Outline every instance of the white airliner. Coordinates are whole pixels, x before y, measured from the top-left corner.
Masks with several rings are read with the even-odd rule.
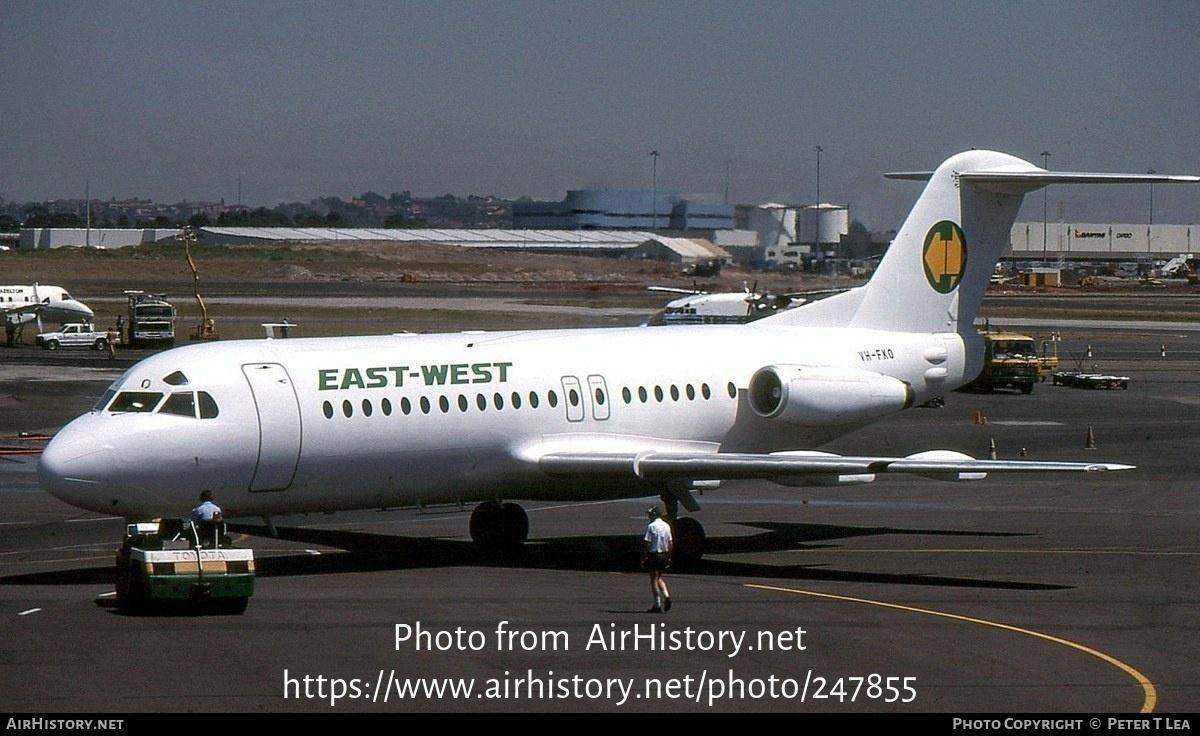
[[[37,321],[53,324],[69,322],[91,322],[94,317],[93,311],[83,303],[74,298],[61,287],[34,283],[30,285],[0,285],[0,309],[5,319],[12,318],[16,323],[21,324]]]
[[[887,176],[929,181],[872,278],[861,287],[745,324],[253,340],[190,345],[154,355],[132,367],[107,390],[91,412],[72,421],[49,442],[39,464],[40,483],[48,492],[77,507],[132,518],[183,514],[203,489],[212,489],[228,517],[479,502],[469,522],[473,538],[482,543],[513,546],[526,540],[529,518],[513,500],[581,500],[661,496],[671,512],[699,509],[691,491],[715,488],[724,479],[760,478],[787,486],[862,483],[882,474],[908,473],[948,480],[975,480],[993,472],[1120,470],[1132,466],[1106,463],[977,460],[954,450],[932,450],[905,457],[832,455],[815,449],[836,437],[969,383],[981,368],[983,349],[973,321],[1024,194],[1053,183],[1200,182],[1200,177],[1050,172],[1007,154],[978,150],[955,155],[934,171]],[[681,546],[704,538],[693,516],[677,519]]]

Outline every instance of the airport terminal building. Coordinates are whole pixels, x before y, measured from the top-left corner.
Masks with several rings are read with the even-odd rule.
[[[1019,222],[1014,224],[1010,237],[1011,248],[1010,257],[1015,261],[1151,261],[1168,260],[1181,254],[1192,253],[1200,246],[1200,227],[1194,225],[1033,222]]]
[[[677,193],[612,190],[570,190],[562,201],[516,201],[512,208],[514,228],[585,230],[616,229],[684,231],[734,229],[734,205],[712,204],[683,198]]]

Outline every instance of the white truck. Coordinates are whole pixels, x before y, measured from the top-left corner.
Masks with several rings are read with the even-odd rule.
[[[60,326],[57,331],[40,333],[36,335],[36,344],[47,350],[55,350],[61,347],[78,347],[94,349],[98,351],[103,351],[108,349],[110,339],[108,331],[97,331],[91,323],[68,323]],[[120,345],[120,336],[114,331],[113,345]]]
[[[128,333],[128,344],[130,348],[151,347],[172,347],[175,341],[175,323],[177,315],[176,308],[161,294],[149,294],[140,290],[124,290],[128,300],[129,312],[127,329]]]

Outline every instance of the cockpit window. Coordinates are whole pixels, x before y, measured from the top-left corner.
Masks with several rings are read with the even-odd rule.
[[[113,397],[116,393],[116,389],[110,387],[104,393],[97,402],[93,408],[93,411],[102,411]]]
[[[176,371],[163,378],[164,383],[173,386],[177,386],[188,385],[188,379],[181,371]]]
[[[155,392],[146,392],[126,391],[118,394],[108,408],[110,412],[116,413],[127,412],[150,412],[154,410],[163,397],[163,393]]]
[[[198,394],[200,409],[200,418],[206,419],[218,417],[219,411],[217,404],[210,394],[201,390]]]
[[[172,393],[162,405],[157,413],[182,416],[193,418],[197,416],[197,403],[199,407],[199,419],[209,419],[217,417],[219,413],[218,407],[211,395],[203,391],[198,392],[182,391]]]
[[[163,404],[160,413],[171,414],[195,418],[195,396],[193,392],[179,392],[171,394]]]

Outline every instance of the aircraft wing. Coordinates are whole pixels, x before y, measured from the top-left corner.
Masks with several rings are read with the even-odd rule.
[[[12,314],[35,313],[42,310],[46,305],[43,303],[15,303],[11,304],[4,304],[0,305],[0,313],[7,314]]]
[[[863,456],[846,456],[810,451],[781,452],[761,454],[645,451],[640,453],[559,451],[543,455],[537,461],[540,468],[549,475],[559,477],[663,480],[676,479],[711,480],[740,479],[764,479],[789,484],[804,484],[806,477],[811,479],[845,477],[846,482],[866,482],[873,475],[903,473],[948,480],[978,480],[991,473],[1034,472],[1090,472],[1133,469],[1132,465],[1098,462],[1021,461],[981,460],[955,451],[934,450],[903,457]]]
[[[650,291],[688,295],[699,295],[705,293],[697,289],[688,289],[676,287],[656,286],[651,286],[645,287]]]

